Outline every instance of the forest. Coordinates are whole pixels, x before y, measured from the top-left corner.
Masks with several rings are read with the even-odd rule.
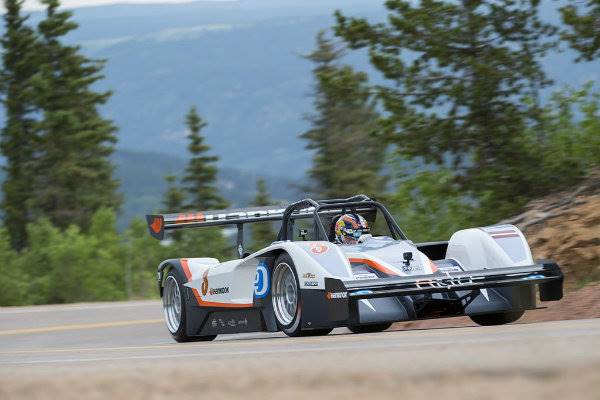
[[[336,12],[334,25],[315,34],[314,50],[304,56],[312,65],[313,83],[306,89],[312,99],[312,112],[305,116],[311,129],[285,133],[299,136],[312,156],[303,190],[315,198],[338,198],[364,193],[385,203],[412,241],[445,240],[457,229],[492,224],[518,214],[529,201],[576,186],[600,167],[600,93],[595,81],[576,87],[559,88],[547,99],[540,94],[553,85],[540,61],[547,53],[565,45],[576,52],[574,63],[600,59],[600,0],[588,0],[560,7],[561,25],[550,24],[539,17],[539,0],[423,0],[419,1],[387,0],[387,21],[374,23],[363,17]],[[0,136],[0,150],[5,160],[2,190],[0,244],[0,306],[150,298],[157,296],[155,277],[156,266],[162,259],[186,256],[235,258],[232,240],[219,229],[179,233],[160,243],[149,236],[141,214],[123,231],[117,230],[117,217],[123,201],[111,158],[118,143],[118,126],[100,111],[113,92],[97,90],[106,60],[91,59],[64,37],[78,28],[71,12],[60,7],[60,0],[44,0],[45,18],[33,25],[20,0],[4,0],[0,99],[6,113]],[[209,122],[200,114],[204,104],[189,104],[187,114],[180,117],[187,131],[187,165],[183,174],[164,176],[168,188],[155,212],[168,212],[222,209],[230,205],[217,184],[219,156],[206,142],[203,132]],[[256,250],[274,240],[273,226],[257,225],[252,231],[250,250]],[[365,51],[373,70],[367,73],[345,63],[345,54]],[[258,180],[251,205],[274,205],[264,180]],[[372,79],[374,71],[385,79]]]

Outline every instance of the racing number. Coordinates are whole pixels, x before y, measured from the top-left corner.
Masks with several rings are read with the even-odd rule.
[[[254,288],[254,294],[255,298],[264,298],[268,293],[270,284],[269,277],[269,271],[266,262],[263,261],[258,264],[255,277]]]

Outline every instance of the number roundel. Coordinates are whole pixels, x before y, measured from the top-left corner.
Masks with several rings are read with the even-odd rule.
[[[270,286],[269,271],[266,262],[261,262],[257,267],[255,278],[254,287],[254,298],[262,298],[266,297],[269,291]]]

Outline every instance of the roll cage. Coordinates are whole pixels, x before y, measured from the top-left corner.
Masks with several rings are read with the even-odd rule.
[[[397,224],[387,209],[380,203],[372,199],[365,195],[358,195],[346,199],[314,200],[309,198],[291,204],[283,211],[281,228],[277,237],[277,241],[293,240],[294,219],[313,217],[315,229],[315,240],[329,241],[330,237],[322,222],[320,215],[326,214],[339,215],[350,213],[359,213],[368,211],[377,210],[381,212],[385,219],[392,237],[397,240],[406,240],[407,237]]]

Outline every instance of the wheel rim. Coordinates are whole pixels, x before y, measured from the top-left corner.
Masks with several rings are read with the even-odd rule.
[[[175,333],[179,328],[182,311],[182,304],[179,286],[176,280],[173,276],[168,276],[168,277],[165,283],[163,294],[163,304],[165,320],[168,328],[171,333]]]
[[[281,263],[276,268],[274,272],[272,299],[274,307],[274,311],[279,323],[285,326],[291,324],[294,319],[295,318],[298,306],[298,288],[294,273],[291,267],[285,263]]]

